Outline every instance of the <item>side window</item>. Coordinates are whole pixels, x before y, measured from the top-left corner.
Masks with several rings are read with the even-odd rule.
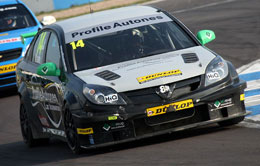
[[[46,62],[52,62],[56,64],[57,68],[60,68],[60,61],[61,55],[60,51],[59,42],[57,37],[53,32],[50,36],[50,37],[47,48],[46,57]]]
[[[49,32],[42,32],[38,37],[35,43],[33,50],[32,62],[38,63],[39,64],[43,63],[43,61],[45,50],[46,45],[48,40],[49,34]]]

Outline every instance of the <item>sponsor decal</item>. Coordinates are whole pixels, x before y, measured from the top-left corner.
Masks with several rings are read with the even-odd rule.
[[[116,122],[118,123],[113,123],[111,126],[111,130],[120,129],[125,127],[125,123],[123,122]]]
[[[12,38],[0,40],[0,44],[10,43],[15,42],[20,42],[21,40],[21,38],[19,37],[15,38]]]
[[[112,95],[104,96],[105,100],[105,103],[110,103],[118,100],[118,95],[116,94],[110,94]]]
[[[61,130],[49,128],[43,128],[43,132],[46,133],[48,133],[59,136],[66,137],[65,132]]]
[[[56,111],[60,112],[61,110],[61,108],[59,106],[50,104],[45,104],[45,109],[48,110]]]
[[[0,8],[0,12],[6,11],[9,10],[16,10],[18,8],[15,6],[10,7]]]
[[[172,71],[167,71],[153,74],[141,77],[138,77],[137,80],[139,83],[140,84],[148,82],[154,80],[159,79],[164,77],[177,76],[182,75],[182,72],[179,70],[170,70]]]
[[[164,85],[159,87],[160,91],[160,93],[164,93],[163,94],[170,91],[170,87],[168,85]]]
[[[49,122],[48,124],[47,118],[41,115],[39,115],[39,117],[40,121],[43,126],[50,127]]]
[[[77,128],[77,133],[83,135],[87,135],[95,133],[93,132],[93,128]]]
[[[93,135],[89,135],[89,141],[91,145],[94,145],[95,144],[94,140]]]
[[[44,92],[41,91],[37,88],[32,88],[32,99],[39,101],[41,101],[53,103],[58,103],[58,100],[56,94],[52,93]]]
[[[71,42],[89,38],[115,32],[124,30],[137,27],[153,24],[164,22],[172,21],[169,17],[162,13],[157,13],[159,14],[145,16],[120,20],[115,22],[111,22],[86,28],[75,31],[71,31],[71,32],[65,34],[66,42],[67,43],[71,43]]]
[[[125,123],[123,122],[115,122],[117,123],[113,123],[109,125],[110,124],[104,124],[103,128],[105,131],[114,130],[118,129],[125,128]]]
[[[209,39],[211,39],[212,35],[210,34],[212,33],[206,32],[206,37]]]
[[[245,99],[245,94],[241,94],[240,97],[240,101],[244,101]]]
[[[209,80],[220,79],[220,76],[218,72],[210,72],[212,73],[208,73],[207,76]]]
[[[103,128],[105,131],[109,131],[111,127],[110,125],[106,124],[104,124]]]
[[[110,116],[109,115],[108,120],[117,120],[119,118],[116,116]]]
[[[48,70],[48,68],[49,67],[45,66],[42,68],[42,72],[45,74],[47,74]]]
[[[0,36],[7,36],[9,34],[7,33],[2,33],[4,34],[0,34]]]
[[[175,89],[176,84],[173,84],[169,86],[168,85],[164,85],[160,86],[157,90],[156,88],[156,93],[161,97],[165,99],[168,99],[172,97],[174,89]]]
[[[165,105],[154,107],[146,109],[146,112],[148,117],[155,116],[159,115],[164,114],[167,112],[176,111],[185,110],[183,109],[193,108],[194,106],[192,99],[188,99],[188,100],[181,101]]]
[[[59,119],[54,120],[53,117],[54,116],[51,116],[47,110],[58,111],[60,112],[61,110],[61,106],[59,106],[59,102],[57,97],[55,93],[49,93],[42,89],[38,87],[34,87],[33,85],[32,89],[32,93],[31,98],[36,101],[32,101],[32,106],[35,107],[39,104],[39,106],[41,106],[46,114],[47,117],[49,121],[54,127],[59,128],[62,121],[62,116],[59,116],[60,119],[58,120]],[[58,90],[56,86],[55,85],[57,84],[53,84],[49,86],[48,85],[48,89],[52,87],[54,87]],[[36,76],[35,78],[37,78]]]
[[[83,48],[85,46],[85,42],[84,44],[83,40],[79,40],[75,43],[76,42],[71,42],[70,45],[71,45],[73,50],[77,49],[79,47]]]
[[[12,72],[16,70],[16,63],[8,65],[0,66],[0,74],[5,73]]]
[[[234,105],[233,104],[232,98],[226,98],[228,99],[223,99],[217,100],[213,103],[209,104],[211,105],[211,110],[215,110],[227,107]]]

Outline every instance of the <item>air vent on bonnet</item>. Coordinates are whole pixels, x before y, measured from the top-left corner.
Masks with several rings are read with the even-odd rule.
[[[185,53],[187,54],[182,54],[182,57],[185,63],[193,63],[198,61],[199,60],[197,55],[194,53]]]
[[[105,80],[109,81],[114,80],[119,78],[121,77],[117,74],[107,70],[103,71],[99,73],[96,73],[95,75]]]

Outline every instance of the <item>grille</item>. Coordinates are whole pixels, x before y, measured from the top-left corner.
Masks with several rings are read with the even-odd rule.
[[[7,77],[0,78],[0,86],[12,83],[16,82],[16,79],[15,74],[12,74],[12,77],[11,75]]]
[[[182,54],[182,57],[185,63],[193,63],[199,61],[199,60],[196,54],[194,53],[188,53],[186,54]]]
[[[16,73],[12,72],[7,74],[6,73],[2,74],[0,74],[0,80],[7,78],[5,77],[15,76],[15,74]]]
[[[208,111],[208,106],[206,105],[202,105],[191,109],[192,110],[186,109],[188,110],[183,110],[181,111],[186,111],[186,115],[188,111],[190,111],[194,110],[194,112],[193,116],[189,117],[176,119],[176,118],[173,117],[174,116],[173,114],[168,116],[172,116],[174,119],[173,120],[173,121],[169,118],[166,117],[167,114],[165,114],[165,117],[158,117],[163,115],[159,115],[156,120],[155,118],[148,121],[148,117],[146,118],[135,119],[134,122],[135,127],[136,135],[139,136],[146,134],[155,133],[153,132],[159,131],[176,128],[177,127],[183,126],[196,123],[210,120],[209,114]],[[174,121],[175,118],[176,121]],[[168,123],[167,121],[168,119]]]
[[[21,56],[21,54],[22,48],[16,48],[18,49],[14,49],[3,51],[0,52],[0,62],[8,61],[9,60],[16,59]]]
[[[95,75],[105,80],[109,81],[114,80],[119,78],[121,77],[117,74],[107,70],[103,71],[99,73],[96,73]]]
[[[133,104],[142,104],[157,103],[155,102],[161,103],[162,99],[162,98],[155,92],[159,90],[159,86],[154,87],[148,88],[143,89],[126,92],[122,93],[127,96]],[[179,97],[187,94],[190,93],[198,88],[200,84],[200,76],[196,77],[173,83],[169,84],[166,85],[171,86],[174,84],[175,84],[175,86],[172,97],[169,99],[171,100],[175,99]]]

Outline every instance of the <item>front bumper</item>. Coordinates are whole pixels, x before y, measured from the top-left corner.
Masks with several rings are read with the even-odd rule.
[[[147,108],[155,107],[159,104],[137,105],[129,105],[124,107],[120,106],[111,108],[112,111],[102,112],[97,113],[98,109],[92,112],[74,111],[73,114],[74,120],[76,124],[80,141],[82,148],[93,148],[131,141],[139,139],[153,136],[187,129],[219,122],[240,117],[243,117],[249,114],[245,109],[244,98],[244,90],[246,87],[246,83],[240,80],[236,83],[232,82],[230,85],[230,79],[228,83],[224,81],[222,85],[206,89],[193,93],[188,96],[180,98],[175,101],[186,101],[190,98],[193,102],[193,107],[177,111],[170,111],[156,116],[148,117]],[[165,105],[165,103],[162,103],[158,106]]]

